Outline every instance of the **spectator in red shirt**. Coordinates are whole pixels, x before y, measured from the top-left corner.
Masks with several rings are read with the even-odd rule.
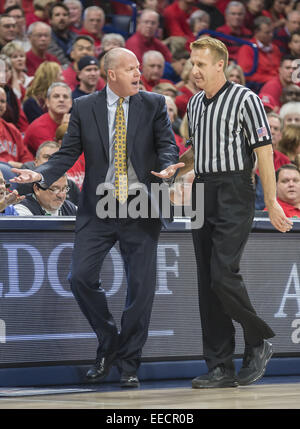
[[[258,17],[262,15],[262,12],[264,8],[264,0],[245,0],[246,12],[244,23],[245,27],[249,29],[249,30],[253,32],[254,30],[254,20]]]
[[[17,32],[16,21],[14,18],[4,14],[0,16],[0,50],[8,43],[15,39]]]
[[[25,72],[26,56],[25,52],[21,44],[18,42],[13,41],[6,44],[1,53],[7,56],[10,60],[12,67],[12,72],[11,85],[17,97],[22,101],[24,97],[26,89],[32,81],[33,77],[29,77]]]
[[[101,41],[103,34],[102,30],[105,23],[105,14],[102,8],[95,6],[90,6],[84,10],[83,21],[83,26],[81,30],[80,29],[80,34],[88,35],[94,39],[95,45],[95,52],[96,56],[100,54],[101,50]]]
[[[163,97],[165,97],[168,115],[172,126],[177,117],[177,107],[172,97],[166,95]],[[180,155],[186,151],[187,149],[184,144],[183,138],[178,134],[173,130],[173,131],[176,143],[179,149],[179,155]]]
[[[245,86],[245,78],[244,73],[242,69],[238,64],[232,63],[227,67],[225,75],[229,81],[240,84]]]
[[[216,6],[217,0],[198,0],[195,4],[196,6],[202,10],[203,10],[209,14],[210,18],[210,29],[213,30],[223,25],[225,21],[224,20],[224,15],[220,12]]]
[[[261,89],[259,93],[261,97],[262,96],[267,95],[267,96],[271,95],[275,103],[277,113],[281,105],[281,101],[280,101],[282,93],[283,88],[293,83],[292,82],[292,76],[297,67],[296,63],[294,62],[295,58],[292,56],[288,55],[283,57],[282,57],[279,69],[278,75],[267,82]]]
[[[70,26],[71,24],[70,30],[75,32],[78,33],[82,28],[82,11],[83,7],[81,1],[77,0],[64,0],[64,4],[68,7],[70,14]]]
[[[272,25],[270,18],[261,16],[255,20],[254,34],[254,38],[250,40],[252,42],[256,44],[258,48],[258,62],[257,69],[254,74],[246,77],[247,84],[253,91],[258,92],[265,83],[274,77],[276,77],[278,73],[278,69],[280,65],[281,54],[277,46],[272,43],[272,38],[273,34]],[[250,46],[244,45],[239,50],[237,58],[237,62],[242,68],[245,73],[250,71],[253,65],[254,56],[254,52]]]
[[[159,14],[153,10],[149,10],[145,9],[142,12],[138,20],[137,30],[126,42],[126,48],[134,52],[137,58],[141,65],[144,53],[151,50],[159,51],[164,57],[166,62],[172,62],[172,55],[166,45],[164,44],[157,38],[155,36],[159,26]]]
[[[27,129],[24,139],[24,144],[27,146],[31,153],[33,159],[40,144],[47,140],[55,140],[56,131],[58,127],[63,121],[65,116],[70,110],[72,106],[72,101],[71,90],[65,83],[59,82],[54,82],[48,90],[46,103],[48,110],[48,112],[42,115],[32,122]]]
[[[287,217],[300,217],[300,171],[297,166],[292,164],[288,164],[280,167],[276,172],[277,198],[277,200],[283,209]]]
[[[191,42],[195,40],[195,37],[189,25],[189,19],[192,13],[198,9],[194,6],[195,2],[194,0],[175,0],[172,4],[165,8],[163,14],[164,18],[165,28],[167,36],[180,36],[185,37],[188,42]]]
[[[195,37],[196,39],[197,37],[199,32],[203,30],[211,28],[210,27],[210,16],[207,12],[198,9],[190,15],[189,24],[192,32]]]
[[[273,149],[277,150],[279,142],[282,139],[283,122],[281,118],[277,113],[272,112],[267,114],[267,116],[270,128],[272,139]]]
[[[147,91],[151,91],[153,87],[162,82],[168,82],[173,83],[166,79],[162,79],[163,74],[164,70],[165,61],[163,56],[160,52],[156,51],[149,51],[144,54],[143,59],[143,66],[142,71],[141,80],[145,87]]]
[[[5,113],[2,118],[7,122],[13,123],[19,130],[22,133],[28,128],[28,123],[20,101],[16,95],[11,85],[13,71],[10,59],[4,55],[0,55],[0,61],[5,64],[5,73],[2,74],[2,78],[0,81],[0,86],[4,88],[7,96],[7,108]]]
[[[269,122],[272,137],[273,155],[274,165],[275,171],[283,165],[291,162],[287,155],[278,150],[280,140],[282,139],[283,122],[279,115],[274,112],[266,114]]]
[[[275,30],[273,39],[273,43],[277,45],[282,53],[289,53],[289,46],[290,36],[295,32],[300,32],[300,10],[293,10],[288,13],[285,26],[279,28]]]
[[[299,168],[300,160],[300,128],[299,124],[292,123],[288,125],[285,125],[282,132],[282,137],[278,144],[278,150],[284,154],[289,158],[290,162],[298,166]]]
[[[36,22],[31,24],[28,30],[28,33],[31,44],[32,45],[31,50],[26,53],[26,60],[27,72],[29,76],[34,76],[35,72],[41,63],[45,61],[52,61],[56,62],[60,64],[59,60],[53,55],[47,52],[51,39],[51,27],[47,24],[40,22]]]
[[[88,55],[94,57],[95,53],[94,39],[87,35],[78,35],[73,44],[71,52],[70,51],[70,56],[73,62],[69,67],[62,72],[65,82],[71,89],[73,92],[77,86],[79,82],[77,78],[78,68],[78,63],[81,58]],[[97,90],[101,90],[105,86],[105,82],[103,78],[99,77],[97,86]]]
[[[34,0],[33,3],[34,10],[33,11],[26,14],[26,26],[29,27],[32,23],[37,22],[41,22],[48,23],[49,13],[50,6],[55,2],[52,0]]]
[[[29,123],[33,122],[36,119],[43,114],[47,112],[46,99],[48,88],[55,82],[63,81],[62,72],[60,65],[55,62],[51,62],[45,61],[39,66],[31,83],[29,87],[27,88],[23,104],[23,109],[25,113]]]
[[[252,35],[251,31],[243,26],[246,11],[244,5],[237,1],[231,1],[228,5],[225,12],[225,18],[226,24],[218,28],[215,30],[224,34],[232,36],[243,39],[249,39]],[[226,39],[221,39],[227,47],[229,54],[229,60],[236,60],[238,52],[240,45]]]
[[[300,31],[294,31],[296,32],[292,33],[289,39],[288,46],[290,54],[299,59],[300,57]]]
[[[263,10],[262,15],[265,16],[269,17],[271,20],[273,25],[273,29],[279,28],[284,26],[286,22],[285,9],[285,8],[287,4],[285,0],[268,0],[266,6],[266,10]]]
[[[180,118],[183,118],[186,112],[187,105],[190,98],[199,91],[198,87],[196,85],[194,77],[192,71],[193,66],[190,60],[187,60],[181,75],[184,85],[179,87],[180,94],[176,97],[175,102],[178,109],[178,114]]]
[[[6,110],[7,103],[7,99],[5,90],[0,87],[0,161],[8,163],[13,167],[20,168],[24,162],[31,160],[31,155],[24,144],[22,136],[19,130],[11,123],[6,122],[2,117]]]

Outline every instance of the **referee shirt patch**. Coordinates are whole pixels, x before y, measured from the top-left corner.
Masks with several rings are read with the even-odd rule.
[[[259,138],[263,137],[268,136],[268,132],[266,128],[267,127],[263,127],[256,129],[257,134],[258,138]]]

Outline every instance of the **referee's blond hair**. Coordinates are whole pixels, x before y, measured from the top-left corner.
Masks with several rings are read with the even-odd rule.
[[[228,52],[227,48],[224,43],[217,39],[212,37],[206,36],[205,36],[191,43],[190,46],[191,50],[194,49],[209,49],[214,58],[215,62],[222,60],[224,61],[224,65],[223,67],[224,73],[227,68],[228,64]]]

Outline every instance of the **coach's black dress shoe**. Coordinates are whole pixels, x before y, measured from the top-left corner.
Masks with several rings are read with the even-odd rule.
[[[192,380],[192,388],[216,388],[233,387],[237,387],[238,385],[234,372],[229,370],[222,365],[219,365],[214,368],[204,375],[196,378]]]
[[[101,382],[109,373],[109,372],[114,360],[114,356],[110,356],[108,357],[98,357],[97,356],[95,365],[91,368],[89,369],[86,375],[87,380],[91,382]]]
[[[136,374],[130,374],[122,373],[121,375],[120,382],[120,386],[124,388],[138,388],[140,385],[139,380]]]
[[[272,356],[273,352],[272,344],[268,341],[264,340],[260,346],[250,348],[245,354],[243,358],[243,363],[241,368],[238,374],[238,381],[240,385],[248,385],[257,381],[263,377],[268,362]]]

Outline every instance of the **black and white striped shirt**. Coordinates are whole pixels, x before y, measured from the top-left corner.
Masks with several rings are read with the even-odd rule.
[[[231,82],[227,82],[213,98],[207,99],[204,91],[199,92],[190,99],[187,109],[190,135],[193,141],[195,160],[195,174],[231,172],[250,170],[254,167],[255,157],[253,149],[257,147],[272,143],[270,128],[263,105],[258,96],[246,87]]]

